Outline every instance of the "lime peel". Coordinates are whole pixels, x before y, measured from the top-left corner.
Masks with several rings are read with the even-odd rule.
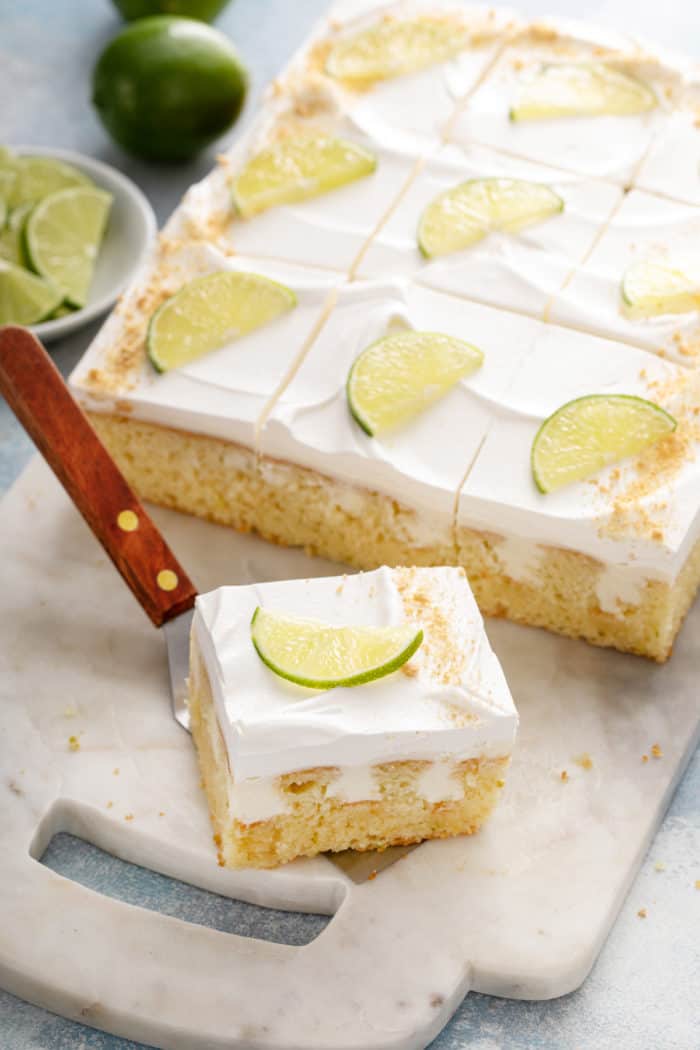
[[[484,357],[481,350],[457,338],[440,333],[409,330],[390,334],[371,345],[360,354],[351,367],[346,384],[346,394],[350,411],[356,421],[369,436],[376,436],[405,424],[446,394],[455,384],[481,366]]]
[[[677,425],[676,420],[658,404],[637,396],[621,394],[605,395],[586,395],[568,402],[551,414],[540,426],[532,444],[531,463],[535,484],[542,493],[552,492],[574,482],[584,480],[609,465],[640,453],[674,431]]]
[[[280,616],[257,606],[251,621],[251,640],[258,654],[267,667],[280,677],[304,687],[324,690],[339,687],[350,687],[376,680],[394,672],[407,662],[420,646],[424,637],[422,629],[413,624],[382,627],[350,626],[336,626],[313,620]]]
[[[36,324],[47,318],[62,301],[62,292],[47,281],[23,268],[0,259],[0,325],[10,323],[28,325]]]

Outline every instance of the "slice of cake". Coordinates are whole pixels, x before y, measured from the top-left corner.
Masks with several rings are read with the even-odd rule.
[[[476,832],[492,810],[502,787],[517,728],[516,710],[463,571],[457,568],[380,570],[360,575],[223,588],[198,598],[192,630],[189,691],[192,726],[222,865],[271,867],[298,857],[351,848],[363,850]],[[321,667],[326,680],[317,680],[314,668]],[[314,644],[314,631],[326,632]],[[317,687],[295,684],[312,680]]]

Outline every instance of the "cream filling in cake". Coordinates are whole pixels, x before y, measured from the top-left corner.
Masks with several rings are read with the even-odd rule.
[[[198,598],[193,625],[193,643],[211,688],[216,718],[208,727],[211,746],[230,771],[228,798],[231,818],[246,825],[288,812],[290,801],[279,788],[279,778],[291,773],[322,768],[335,770],[326,795],[345,803],[382,799],[376,767],[398,761],[424,763],[414,785],[418,796],[430,802],[462,797],[454,778],[456,766],[469,759],[499,759],[511,754],[518,718],[504,676],[486,638],[483,623],[464,576],[457,569],[382,570],[351,576],[223,588]],[[250,638],[250,621],[257,605],[269,611],[342,625],[385,626],[415,621],[424,627],[426,640],[403,670],[365,685],[322,691],[297,687],[271,672],[257,655]],[[226,749],[223,757],[216,743],[219,731]],[[195,679],[189,687],[198,696],[202,685]]]

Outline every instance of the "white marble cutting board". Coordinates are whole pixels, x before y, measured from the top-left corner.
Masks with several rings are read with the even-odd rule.
[[[499,810],[479,836],[422,845],[374,880],[355,886],[323,857],[270,872],[229,872],[218,867],[190,739],[170,718],[164,639],[152,628],[44,464],[36,460],[0,506],[0,560],[0,987],[76,1020],[170,1050],[273,1047],[279,1050],[346,1050],[425,1047],[470,989],[516,998],[553,998],[579,986],[593,963],[698,737],[698,704],[694,673],[700,662],[700,605],[686,623],[672,661],[664,667],[505,623],[489,622],[489,634],[509,679],[522,719],[517,752]],[[220,893],[260,904],[336,915],[323,933],[308,946],[291,947],[225,934],[130,906],[84,888],[37,863],[53,833],[69,831],[121,857]],[[157,510],[153,515],[200,589],[252,579],[331,572],[327,564],[172,513]],[[594,763],[588,771],[574,760],[587,751]],[[642,761],[657,743],[663,756]],[[72,734],[81,741],[78,752],[68,747]]]

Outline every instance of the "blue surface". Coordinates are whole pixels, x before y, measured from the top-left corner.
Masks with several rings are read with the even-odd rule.
[[[550,1003],[521,1003],[470,994],[430,1050],[609,1050],[697,1050],[700,1046],[699,994],[700,986],[700,893],[694,886],[700,875],[700,755],[696,755],[591,976],[580,991]],[[89,105],[89,73],[101,47],[121,24],[107,0],[0,0],[0,142],[53,145],[80,150],[116,165],[142,185],[162,223],[188,185],[212,166],[214,150],[188,166],[173,168],[148,167],[123,155],[107,140]],[[320,932],[327,920],[321,917],[291,915],[231,901],[122,862],[68,836],[56,836],[43,860],[54,870],[112,896],[207,926],[291,944],[305,944]],[[279,70],[326,5],[326,0],[236,0],[217,22],[237,43],[253,74],[253,88],[237,135],[255,106],[261,88]],[[0,1050],[138,1050],[137,1045],[61,1019],[0,991]],[[700,54],[700,24],[695,0],[665,0],[661,22],[658,7],[629,0],[584,5],[587,18],[644,34],[659,44]],[[7,488],[31,456],[31,445],[0,400],[0,492]],[[53,347],[54,359],[65,374],[75,363],[95,331],[95,325]],[[578,0],[532,0],[519,6],[532,14],[551,12],[579,17],[584,10]],[[645,920],[636,915],[641,907],[648,909]]]

